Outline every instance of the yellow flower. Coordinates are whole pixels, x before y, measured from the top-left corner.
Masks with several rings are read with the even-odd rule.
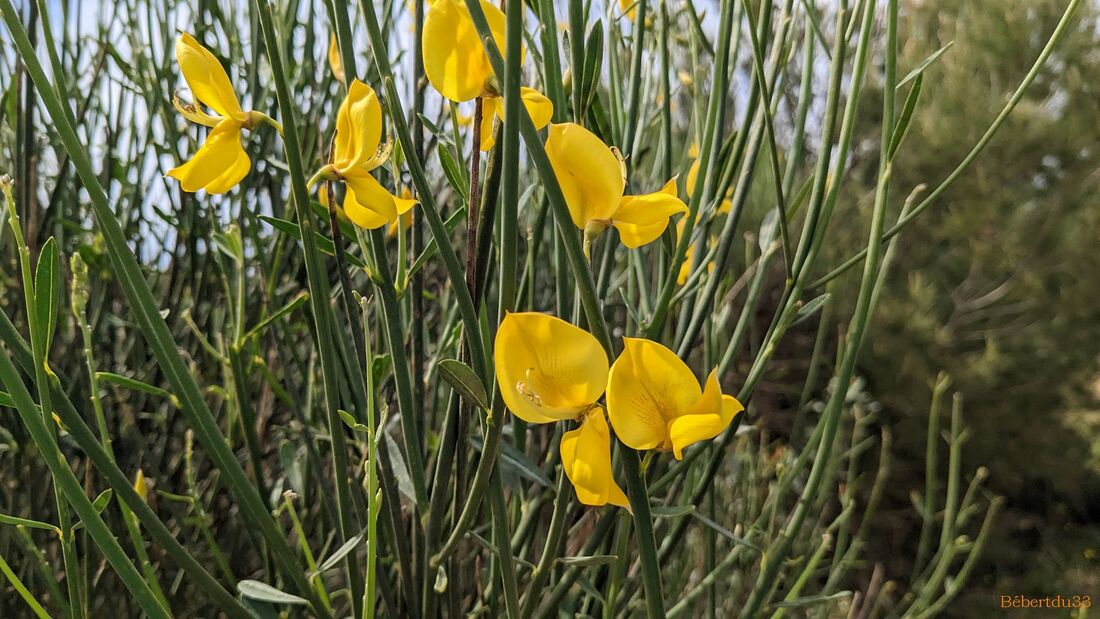
[[[432,85],[447,99],[457,102],[464,102],[486,94],[496,94],[499,90],[489,82],[495,77],[490,62],[464,0],[435,0],[424,18],[423,54],[425,73]],[[499,9],[486,0],[479,0],[496,43],[500,49],[504,49],[505,16]]]
[[[382,127],[382,113],[381,106],[374,89],[357,79],[352,82],[347,96],[338,111],[332,163],[323,167],[310,181],[310,186],[322,179],[339,179],[344,181],[347,189],[343,209],[348,218],[358,226],[370,229],[395,221],[398,215],[408,211],[415,201],[401,200],[389,192],[372,176],[371,171],[383,164],[389,156],[389,145],[381,145]]]
[[[489,150],[494,142],[492,129],[494,118],[503,118],[503,104],[490,61],[465,2],[461,0],[435,0],[426,15],[424,25],[423,50],[425,74],[431,84],[447,99],[459,103],[482,97],[483,102],[480,149]],[[536,128],[541,129],[549,123],[553,113],[553,105],[549,99],[534,89],[523,87],[521,91],[521,98]],[[479,0],[496,43],[503,52],[504,46],[505,17],[501,10],[486,0]]]
[[[517,416],[530,423],[544,423],[577,418],[597,401],[605,390],[609,363],[603,349],[593,335],[556,317],[534,312],[507,314],[496,334],[494,357],[498,382],[505,404]]]
[[[659,192],[635,196],[624,196],[626,178],[625,167],[617,152],[605,144],[595,135],[583,127],[573,123],[551,124],[546,150],[575,225],[589,234],[598,234],[609,226],[614,226],[619,232],[623,244],[633,249],[655,240],[664,231],[673,215],[687,212],[688,208],[677,196],[675,179],[670,180]]]
[[[331,69],[336,79],[342,83],[345,82],[345,74],[337,38],[335,33],[330,33],[330,39],[327,57]]]
[[[625,494],[612,477],[612,469],[610,448],[610,433],[603,409],[595,406],[584,417],[579,428],[564,433],[561,440],[560,449],[563,469],[575,489],[580,502],[587,505],[600,506],[610,503],[630,510],[629,502]]]
[[[726,428],[743,407],[733,396],[722,394],[715,369],[711,372],[702,389],[686,364],[669,349],[655,342],[642,339],[624,338],[625,349],[612,366],[608,377],[607,396],[608,414],[617,436],[625,445],[638,450],[652,449],[671,450],[678,460],[683,458],[683,449],[696,442],[713,438]]]
[[[148,485],[142,469],[138,469],[133,483],[133,487],[135,491],[143,501],[147,501],[148,493]]]
[[[690,147],[688,154],[693,160],[686,177],[685,182],[685,189],[689,197],[693,194],[698,174],[700,163],[698,159],[699,155],[699,149],[697,144],[693,143]],[[727,192],[723,200],[718,209],[718,213],[729,213],[732,207],[732,186]]]
[[[694,265],[694,255],[696,250],[695,243],[689,243],[683,263],[681,265],[677,278],[677,285],[682,286],[686,284]],[[677,225],[677,243],[683,233],[687,219],[685,218],[679,221]],[[710,273],[714,271],[714,262],[710,261],[707,265],[707,272]]]
[[[564,433],[560,447],[564,472],[576,488],[578,499],[584,504],[598,506],[610,503],[628,508],[628,501],[612,475],[609,431],[603,410],[596,403],[605,391],[608,374],[608,361],[603,349],[593,335],[560,319],[542,313],[508,313],[501,323],[495,341],[494,358],[498,382],[504,402],[512,413],[527,422],[536,424],[579,419],[582,427]]]
[[[553,104],[546,96],[534,89],[527,87],[520,87],[520,93],[521,99],[537,130],[541,129],[549,123],[553,115]],[[483,101],[482,122],[480,132],[480,148],[484,151],[490,150],[495,143],[493,128],[494,117],[504,121],[504,106],[502,97],[484,97]]]
[[[360,205],[355,201],[346,199],[344,204],[335,204],[339,214],[349,221],[358,226],[367,229],[375,229],[387,224],[387,220],[374,212]],[[393,238],[399,231],[399,219],[407,227],[412,224],[412,207],[418,202],[407,188],[402,190],[401,197],[394,197],[398,218],[388,222],[387,236]],[[318,191],[319,202],[326,207],[330,206],[331,197],[323,184]]]
[[[217,58],[188,33],[182,33],[176,43],[176,57],[184,77],[197,102],[211,109],[216,114],[209,114],[196,105],[185,105],[174,99],[173,103],[179,112],[190,121],[213,128],[204,143],[189,161],[168,171],[167,175],[179,180],[184,191],[193,192],[203,189],[212,194],[224,193],[240,182],[249,171],[251,163],[241,144],[242,129],[251,129],[267,117],[256,112],[246,112],[242,109],[228,76]]]
[[[619,0],[618,4],[620,9],[629,20],[634,21],[636,16],[637,6],[638,0]]]

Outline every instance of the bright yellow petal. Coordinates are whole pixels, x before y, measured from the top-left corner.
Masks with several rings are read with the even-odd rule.
[[[331,70],[338,81],[345,82],[345,74],[337,38],[335,33],[330,33],[330,42],[328,52],[328,60]]]
[[[483,151],[488,151],[495,145],[494,126],[494,119],[499,116],[503,122],[503,99],[500,97],[484,97],[482,100],[482,116],[480,128],[480,149]]]
[[[636,9],[638,0],[620,0],[618,2],[620,9],[629,20],[634,21],[636,16]]]
[[[574,123],[550,124],[549,138],[546,143],[546,150],[575,225],[582,230],[590,220],[609,220],[619,206],[625,185],[620,162],[613,151],[594,134],[583,127]]]
[[[537,131],[548,125],[553,115],[553,103],[545,96],[536,90],[526,87],[521,87],[520,91],[522,103],[530,116]],[[486,151],[490,150],[496,142],[493,133],[493,117],[499,118],[503,123],[504,119],[503,97],[484,97],[483,102],[483,117],[481,131],[481,150]]]
[[[492,74],[482,43],[463,0],[438,0],[432,4],[425,17],[423,39],[423,53],[425,73],[430,83],[446,98],[456,102],[468,101],[482,94],[486,82]],[[492,24],[492,17],[487,10],[486,14]],[[483,10],[487,3],[483,1]]]
[[[344,202],[344,210],[350,220],[358,226],[369,229],[377,228],[396,219],[397,215],[395,197],[388,191],[369,173],[361,171],[345,177],[347,191]]]
[[[554,109],[552,101],[540,92],[532,88],[526,87],[521,87],[520,92],[522,101],[525,108],[531,118],[536,130],[540,130],[549,124],[553,116]]]
[[[608,361],[603,349],[592,334],[546,313],[508,313],[500,325],[495,339],[494,356],[497,378],[505,404],[517,416],[531,423],[538,423],[575,418],[584,408],[594,403],[605,391],[608,369]]]
[[[241,123],[231,119],[226,119],[213,128],[200,148],[189,161],[168,171],[167,175],[180,181],[182,189],[187,192],[195,192],[201,189],[206,189],[208,193],[224,193],[241,181],[250,169],[250,161],[241,144]]]
[[[653,341],[633,338],[624,338],[624,351],[612,366],[608,377],[607,394],[608,415],[619,439],[629,447],[639,450],[671,447],[667,430],[669,422],[687,411],[700,399],[702,392],[695,377],[685,363],[669,349]]]
[[[382,114],[381,105],[374,90],[368,85],[358,80],[354,80],[349,89],[348,95],[340,106],[337,117],[337,129],[334,148],[334,164],[340,175],[347,175],[350,171],[367,166],[377,160],[382,131]]]
[[[614,226],[618,229],[623,244],[630,248],[635,248],[653,241],[665,230],[672,215],[688,212],[688,208],[677,196],[675,179],[671,179],[660,192],[636,196],[625,196],[612,217]]]
[[[176,56],[182,73],[195,98],[221,115],[243,122],[246,118],[224,68],[214,55],[189,34],[185,32],[181,34],[176,43]]]
[[[595,408],[585,417],[580,428],[563,433],[560,448],[563,470],[575,488],[578,499],[583,505],[600,506],[610,503],[630,510],[629,502],[625,494],[615,481],[612,472],[610,433],[602,409]]]
[[[734,398],[722,395],[716,369],[708,377],[705,388],[698,401],[689,409],[669,423],[668,431],[674,456],[678,459],[682,459],[684,448],[696,442],[713,438],[727,427],[736,413],[736,407],[740,406]],[[726,397],[733,402],[727,404]]]
[[[695,159],[689,169],[685,179],[685,188],[686,194],[689,198],[693,195],[700,165],[699,159]]]

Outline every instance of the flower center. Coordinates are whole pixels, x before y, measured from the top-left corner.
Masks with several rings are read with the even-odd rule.
[[[531,373],[534,371],[534,368],[527,368],[525,375],[525,379],[517,381],[515,386],[517,391],[534,406],[538,408],[543,408],[544,404],[541,397],[532,385]]]

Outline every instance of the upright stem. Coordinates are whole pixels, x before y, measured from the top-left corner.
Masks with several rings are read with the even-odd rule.
[[[480,177],[481,128],[483,113],[483,98],[479,96],[475,100],[475,110],[472,125],[472,145],[470,159],[470,180],[467,210],[467,235],[466,280],[467,286],[476,306],[477,280],[477,244],[478,212],[480,204]],[[467,337],[479,337],[479,333],[471,333]]]

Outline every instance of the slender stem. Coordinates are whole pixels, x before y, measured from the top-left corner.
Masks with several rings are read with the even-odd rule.
[[[663,594],[663,588],[654,535],[647,488],[638,452],[621,444],[620,452],[627,483],[627,491],[634,516],[634,523],[637,534],[636,540],[640,556],[647,609],[650,617],[665,617]]]
[[[312,210],[309,200],[298,132],[295,105],[282,59],[282,48],[272,19],[273,5],[263,0],[254,0],[256,11],[259,15],[267,56],[272,68],[284,132],[284,150],[291,173],[292,193],[296,217],[301,230],[307,277],[310,290],[310,302],[317,339],[318,355],[321,361],[327,423],[332,445],[333,474],[335,479],[340,538],[344,542],[352,537],[358,529],[352,505],[351,489],[355,487],[348,480],[349,467],[344,423],[339,419],[338,362],[332,309],[329,304],[330,288],[316,243]],[[354,601],[361,597],[363,582],[357,563],[349,558],[345,563],[348,573]],[[316,601],[314,611],[325,612],[316,608],[324,602],[307,588]]]

